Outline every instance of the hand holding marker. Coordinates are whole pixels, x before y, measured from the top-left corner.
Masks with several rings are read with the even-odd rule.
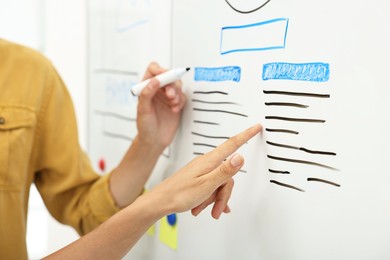
[[[190,70],[189,66],[186,68],[180,68],[172,69],[161,74],[156,76],[155,78],[159,81],[160,85],[160,87],[162,87],[174,82],[175,81],[180,79],[186,72]],[[148,84],[150,80],[151,79],[147,79],[147,80],[137,84],[131,89],[131,93],[135,96],[139,96],[142,91]]]

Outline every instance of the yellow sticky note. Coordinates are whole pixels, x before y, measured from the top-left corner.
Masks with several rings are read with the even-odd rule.
[[[151,236],[154,236],[155,234],[155,225],[152,225],[147,231],[146,233]]]
[[[177,216],[176,214],[172,214],[170,215],[165,217],[160,220],[160,234],[159,238],[161,242],[165,244],[171,248],[175,250],[177,249],[178,239]]]

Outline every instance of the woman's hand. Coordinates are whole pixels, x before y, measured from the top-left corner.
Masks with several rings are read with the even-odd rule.
[[[227,213],[231,211],[228,206],[228,202],[233,188],[233,181],[232,177],[240,170],[244,163],[244,159],[241,155],[237,154],[232,155],[236,150],[261,131],[261,126],[257,124],[226,141],[213,150],[203,155],[196,158],[176,173],[151,190],[152,191],[144,196],[155,197],[159,204],[155,207],[161,207],[161,205],[168,205],[166,209],[166,214],[191,210],[193,215],[197,215],[210,204],[214,204],[211,215],[217,220],[223,212]]]
[[[151,78],[150,82],[141,93],[139,99],[137,121],[138,135],[139,141],[144,145],[156,145],[162,149],[162,150],[171,143],[178,127],[182,110],[186,100],[181,88],[183,82],[177,81],[162,88],[159,87],[159,82],[154,77],[166,71],[166,69],[161,67],[156,63],[151,63],[148,68],[144,76],[144,80]]]

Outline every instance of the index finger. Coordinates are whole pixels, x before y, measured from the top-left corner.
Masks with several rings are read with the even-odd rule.
[[[162,67],[156,62],[151,62],[148,66],[146,71],[145,72],[143,79],[144,80],[154,77],[168,70]]]
[[[260,124],[257,124],[253,126],[234,136],[230,138],[226,141],[217,147],[213,150],[209,152],[209,157],[212,161],[216,161],[219,163],[224,160],[249,140],[261,131],[262,127]]]

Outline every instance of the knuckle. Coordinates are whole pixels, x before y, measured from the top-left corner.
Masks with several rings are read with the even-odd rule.
[[[222,163],[218,169],[220,170],[218,171],[221,176],[224,176],[229,175],[230,171],[230,169],[225,162],[224,164],[223,162],[223,165]]]

